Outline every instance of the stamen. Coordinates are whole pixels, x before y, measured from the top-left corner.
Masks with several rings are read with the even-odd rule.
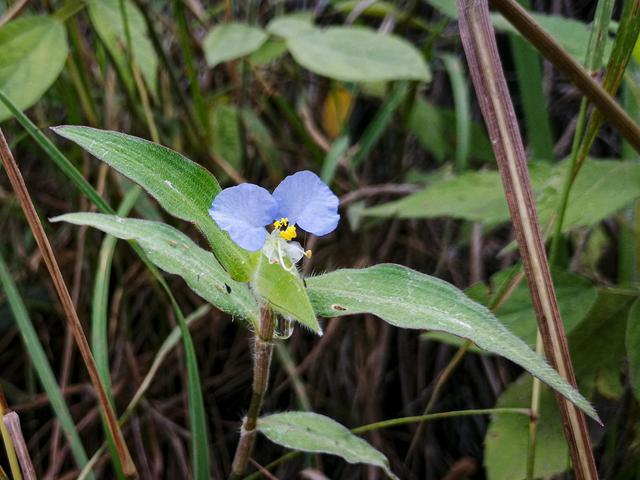
[[[304,252],[304,256],[307,258],[311,258],[312,256],[312,251],[309,249]]]
[[[275,229],[280,229],[283,227],[287,227],[289,222],[288,219],[289,218],[284,217],[280,219],[275,221],[274,221],[273,225]]]
[[[296,227],[292,225],[287,227],[285,231],[280,231],[280,236],[287,241],[291,241],[293,239],[297,237]]]

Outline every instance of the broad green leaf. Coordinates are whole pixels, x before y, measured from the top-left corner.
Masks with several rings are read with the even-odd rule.
[[[253,268],[251,256],[232,241],[215,223],[207,214],[214,197],[220,192],[220,187],[216,179],[207,170],[176,152],[167,148],[139,138],[120,133],[79,126],[63,126],[54,128],[56,133],[74,142],[127,177],[140,185],[157,200],[164,209],[173,216],[195,223],[208,240],[216,257],[235,280],[244,281],[248,279]]]
[[[634,298],[626,295],[604,290],[599,293],[598,299],[586,318],[576,330],[569,335],[569,343],[571,354],[575,368],[575,374],[582,389],[589,395],[595,391],[608,398],[617,399],[624,393],[624,387],[621,382],[622,374],[625,364],[625,336],[628,314]]]
[[[383,264],[363,269],[345,269],[306,279],[312,304],[318,315],[332,317],[363,313],[371,313],[397,327],[414,329],[442,331],[468,339],[484,349],[513,361],[560,393],[594,419],[598,418],[595,411],[584,397],[568,383],[538,355],[508,329],[485,307],[473,301],[452,285],[446,282],[399,265]]]
[[[397,479],[391,470],[386,456],[372,447],[369,443],[353,434],[346,428],[331,418],[311,412],[288,412],[284,413],[273,414],[262,417],[258,420],[257,428],[271,441],[291,449],[308,452],[330,454],[338,456],[350,463],[361,463],[378,466],[383,469],[390,478]]]
[[[632,162],[624,162],[608,160],[586,160],[572,188],[565,216],[563,232],[579,226],[591,226],[615,213],[640,195],[640,165]],[[546,189],[542,191],[538,199],[539,211],[539,216],[543,225],[548,224],[556,213],[558,207],[562,183],[569,162],[563,162],[554,169],[554,174],[545,185]]]
[[[364,216],[377,217],[420,218],[431,218],[448,216],[465,220],[481,222],[489,225],[506,222],[510,218],[500,176],[497,171],[479,171],[466,173],[452,178],[443,178],[435,181],[424,190],[395,201],[366,209],[362,212]],[[551,167],[541,163],[530,164],[531,177],[534,190],[539,189],[541,184],[551,175]]]
[[[68,51],[67,39],[64,25],[52,17],[42,16],[31,16],[17,19],[8,23],[0,28],[0,90],[4,92],[19,109],[24,110],[35,104],[49,88],[58,77],[64,66]],[[0,122],[12,116],[11,112],[4,106],[0,104]]]
[[[510,480],[526,478],[526,473],[529,427],[529,420],[526,416],[516,415],[497,415],[492,417],[485,438],[484,462],[488,480]],[[568,450],[562,427],[562,421],[555,399],[550,390],[544,388],[541,393],[539,416],[537,426],[536,456],[535,463],[534,478],[550,478],[566,470],[568,466]],[[531,402],[532,377],[522,376],[505,390],[498,399],[497,408],[527,408]]]
[[[322,331],[317,319],[302,281],[297,272],[288,273],[278,264],[272,264],[261,254],[251,284],[258,294],[268,299],[275,311],[287,318],[295,319],[315,332],[321,335]]]
[[[556,15],[551,15],[540,13],[530,12],[530,14],[537,23],[545,30],[571,55],[579,62],[584,62],[586,55],[590,37],[590,27],[584,23],[576,20]],[[452,18],[458,18],[456,3],[449,0],[427,0],[427,2],[444,14]],[[521,35],[501,14],[491,14],[492,22],[496,30],[500,32]],[[611,42],[609,42],[606,52],[607,59],[611,49]]]
[[[427,218],[448,216],[492,225],[509,221],[510,217],[499,173],[495,171],[478,171],[463,174],[457,177],[435,181],[424,190],[395,201],[362,210],[360,214],[366,217]],[[575,182],[570,195],[563,228],[564,233],[574,228],[592,226],[615,213],[640,195],[640,165],[627,162],[604,160],[587,160]],[[555,216],[568,163],[566,161],[552,167],[541,162],[530,163],[529,167],[533,189],[537,199],[539,220],[542,225],[549,225]]]
[[[243,318],[257,325],[258,307],[246,284],[234,281],[220,265],[212,254],[197,246],[191,239],[171,226],[157,222],[93,213],[72,213],[53,218],[52,222],[62,221],[78,225],[87,225],[124,240],[136,240],[153,263],[166,272],[178,275],[183,278],[194,292],[217,308],[235,317]]]
[[[221,63],[228,61],[237,59],[257,51],[268,38],[267,34],[259,28],[241,23],[228,23],[215,27],[208,32],[203,42],[203,47],[208,66],[212,68]]]
[[[267,26],[267,33],[284,38],[288,38],[298,36],[309,32],[314,29],[313,20],[313,16],[311,12],[298,12],[300,13],[285,14],[272,19]]]
[[[126,53],[127,41],[126,29],[120,5],[120,0],[90,0],[88,8],[89,17],[98,35],[108,50],[120,73],[132,90],[134,83]],[[154,96],[157,96],[158,88],[158,57],[148,34],[147,26],[143,16],[136,5],[130,0],[124,0],[124,4],[130,37],[133,57],[139,67],[147,86]]]
[[[568,335],[577,329],[595,304],[598,294],[596,289],[587,279],[562,271],[553,271],[553,278],[556,294],[566,334]],[[522,280],[496,312],[497,318],[510,330],[533,349],[536,343],[537,322],[526,280]],[[484,283],[476,283],[464,292],[472,299],[484,305],[488,305],[491,297],[489,289]],[[494,292],[498,290],[503,282],[509,279],[512,269],[507,269],[494,274],[491,278],[490,283]],[[459,338],[438,332],[430,332],[424,335],[425,338],[439,340],[456,345],[463,343]],[[479,349],[471,348],[478,353],[483,351]]]
[[[626,336],[625,340],[627,357],[629,365],[630,379],[631,386],[637,400],[640,402],[640,300],[637,299],[633,304],[629,312],[627,323]]]
[[[344,81],[359,82],[367,82],[401,80],[414,80],[429,81],[431,76],[428,66],[417,49],[400,37],[380,34],[368,29],[357,27],[330,27],[324,30],[314,29],[303,34],[287,37],[287,45],[295,60],[304,67],[317,74]]]

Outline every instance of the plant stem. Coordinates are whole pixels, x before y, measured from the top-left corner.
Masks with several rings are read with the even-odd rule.
[[[268,387],[270,365],[273,352],[273,346],[274,322],[273,313],[267,305],[262,306],[259,330],[255,335],[254,346],[254,366],[252,394],[248,411],[243,420],[240,437],[232,464],[232,470],[228,480],[236,480],[242,478],[245,471],[254,446],[257,433],[257,420],[260,413],[265,393]]]
[[[486,123],[502,178],[514,227],[546,353],[551,363],[565,380],[575,387],[576,381],[567,342],[540,230],[524,148],[511,98],[502,69],[493,27],[490,20],[487,0],[457,0],[462,41],[480,106]],[[580,479],[597,479],[598,476],[584,414],[575,405],[558,395],[557,400],[562,416],[565,436],[570,450],[576,477]]]

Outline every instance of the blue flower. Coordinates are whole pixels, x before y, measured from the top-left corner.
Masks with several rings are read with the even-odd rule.
[[[311,254],[304,251],[298,242],[291,242],[298,234],[296,226],[315,235],[321,236],[332,232],[337,226],[340,216],[337,212],[339,201],[326,184],[315,174],[309,171],[301,171],[285,178],[272,193],[257,185],[245,183],[225,189],[216,196],[209,211],[211,218],[241,247],[250,251],[264,250],[265,254],[273,261],[282,261],[284,254],[295,263],[305,254]],[[269,236],[266,225],[273,225],[273,230]]]

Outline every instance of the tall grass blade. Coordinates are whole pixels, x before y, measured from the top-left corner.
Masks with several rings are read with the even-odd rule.
[[[23,127],[45,151],[61,170],[88,199],[102,212],[108,214],[115,214],[115,212],[53,143],[0,91],[0,101],[12,112]],[[203,472],[209,464],[207,451],[205,455],[200,446],[207,446],[206,423],[206,418],[194,353],[191,361],[187,361],[189,388],[188,387],[189,399],[190,425],[192,434],[191,445],[193,471]],[[161,286],[170,300],[179,324],[184,318],[182,312],[162,274],[157,269],[148,259],[140,247],[134,242],[129,243]],[[180,330],[186,337],[182,338],[185,348],[185,354],[194,347],[188,330],[186,326]],[[193,395],[200,395],[197,400]],[[186,348],[189,343],[191,348]],[[198,428],[193,428],[196,423]],[[195,454],[200,451],[199,455]]]
[[[3,257],[0,252],[0,283],[7,297],[7,300],[28,353],[39,380],[43,387],[58,421],[68,440],[72,455],[77,466],[82,469],[88,463],[88,458],[74,424],[72,418],[58,385],[57,381],[35,329],[28,314],[26,307],[12,278]],[[90,479],[95,478],[91,473]]]
[[[528,140],[534,159],[553,159],[553,140],[547,106],[547,102],[544,95],[542,70],[540,56],[531,45],[520,36],[512,35],[510,39],[510,44],[519,90],[519,95],[522,102],[522,108]],[[530,0],[518,0],[524,8],[530,9]]]

